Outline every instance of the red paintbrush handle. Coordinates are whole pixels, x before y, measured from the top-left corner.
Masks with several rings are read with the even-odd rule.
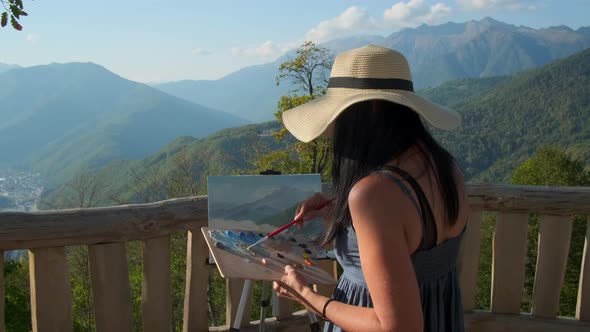
[[[286,229],[300,221],[301,218],[298,218],[282,226],[276,230],[268,234],[267,238],[271,238],[280,233]]]
[[[276,230],[272,232],[267,235],[268,238],[271,238],[300,221],[301,221],[302,217],[296,218],[290,222],[282,226]],[[334,199],[334,198],[331,199],[326,201],[316,207],[315,207],[311,210],[319,210],[325,207],[331,203]]]

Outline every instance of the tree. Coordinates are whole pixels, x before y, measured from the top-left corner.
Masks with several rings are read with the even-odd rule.
[[[296,57],[290,57],[279,66],[279,73],[276,79],[277,85],[286,80],[292,84],[293,89],[289,95],[282,96],[278,104],[278,110],[275,114],[278,121],[282,124],[282,115],[285,111],[303,104],[325,94],[327,87],[328,79],[333,60],[333,56],[328,49],[316,46],[313,42],[309,41],[301,45],[296,51]],[[266,162],[289,165],[293,164],[293,158],[298,159],[302,173],[318,173],[325,177],[329,172],[329,159],[331,148],[331,141],[325,138],[318,138],[309,143],[295,143],[287,147],[286,153],[277,153],[265,156]],[[287,129],[283,125],[279,132],[275,133],[275,137],[279,143],[284,140],[287,134]],[[278,169],[285,173],[290,170]]]
[[[31,331],[30,294],[28,261],[28,255],[23,255],[15,259],[6,261],[4,267],[4,271],[0,271],[0,273],[4,273],[5,307],[5,326],[7,331]]]
[[[79,332],[86,331],[90,332],[95,330],[95,326],[94,305],[91,287],[88,251],[88,246],[67,246],[66,253],[70,278],[70,282],[72,289],[72,306],[74,325],[74,331]]]
[[[329,73],[333,62],[333,56],[330,51],[326,48],[316,46],[312,41],[307,41],[300,46],[296,51],[297,56],[294,58],[289,57],[287,61],[283,62],[279,67],[279,74],[276,78],[278,86],[282,80],[287,79],[291,81],[295,88],[295,92],[302,90],[309,96],[324,95],[327,87]]]
[[[22,30],[22,26],[20,22],[21,17],[29,15],[22,9],[24,8],[22,0],[0,0],[0,3],[5,10],[0,14],[0,27],[6,27],[10,19],[11,26],[16,30],[20,31]]]
[[[171,160],[174,167],[170,177],[167,190],[169,198],[196,196],[199,192],[203,184],[202,175],[200,177],[199,174],[203,174],[204,165],[189,151],[185,150],[174,155]]]
[[[48,207],[52,209],[83,208],[97,207],[111,202],[111,199],[106,197],[109,187],[108,179],[105,174],[91,169],[85,162],[82,162],[73,175],[62,187],[61,194],[48,200],[42,201],[43,207]]]
[[[586,171],[584,162],[574,157],[559,147],[545,145],[540,147],[536,153],[515,170],[512,179],[512,183],[517,184],[543,186],[585,186],[590,185],[590,172]]]
[[[148,165],[140,164],[139,165],[130,169],[129,176],[134,192],[134,198],[141,203],[148,203],[163,200],[168,198],[167,189],[167,184],[161,164]]]
[[[559,147],[542,146],[534,155],[515,170],[512,179],[512,184],[547,186],[590,186],[590,172],[586,170],[583,162],[575,158]],[[566,272],[561,295],[559,316],[571,316],[575,314],[579,276],[586,230],[585,218],[577,216],[574,221]],[[537,217],[533,217],[529,224],[529,233],[526,266],[525,286],[522,311],[530,310],[534,280],[538,243],[539,221]]]

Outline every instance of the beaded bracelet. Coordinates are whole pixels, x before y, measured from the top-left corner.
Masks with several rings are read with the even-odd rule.
[[[326,309],[329,303],[333,301],[334,301],[336,300],[332,298],[330,299],[324,304],[322,312],[322,317],[325,321],[329,321],[326,317]]]

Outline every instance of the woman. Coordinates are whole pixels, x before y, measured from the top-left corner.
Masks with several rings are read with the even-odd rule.
[[[274,289],[281,296],[297,300],[326,320],[325,331],[463,331],[463,316],[458,279],[455,266],[461,237],[465,228],[468,211],[462,174],[453,157],[434,140],[423,124],[422,118],[441,129],[453,129],[461,123],[457,113],[415,96],[408,63],[400,53],[379,46],[367,46],[342,53],[336,57],[325,96],[283,113],[283,120],[287,129],[300,140],[309,141],[321,135],[333,136],[333,160],[332,171],[335,202],[319,211],[312,209],[328,199],[319,193],[303,202],[298,212],[306,221],[321,216],[328,221],[324,245],[334,240],[336,256],[344,271],[332,298],[327,298],[314,292],[296,269],[287,265],[283,279],[274,283]]]

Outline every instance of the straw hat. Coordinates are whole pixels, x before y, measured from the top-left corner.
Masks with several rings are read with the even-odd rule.
[[[414,94],[412,79],[408,63],[402,53],[383,47],[370,45],[341,53],[335,59],[332,69],[326,94],[305,104],[284,112],[282,116],[286,128],[298,139],[304,142],[308,142],[323,134],[329,137],[333,131],[333,122],[346,108],[353,104],[368,100],[383,100],[406,106],[418,113],[426,120],[435,127],[446,130],[455,129],[461,122],[460,115],[454,111],[431,102]]]

